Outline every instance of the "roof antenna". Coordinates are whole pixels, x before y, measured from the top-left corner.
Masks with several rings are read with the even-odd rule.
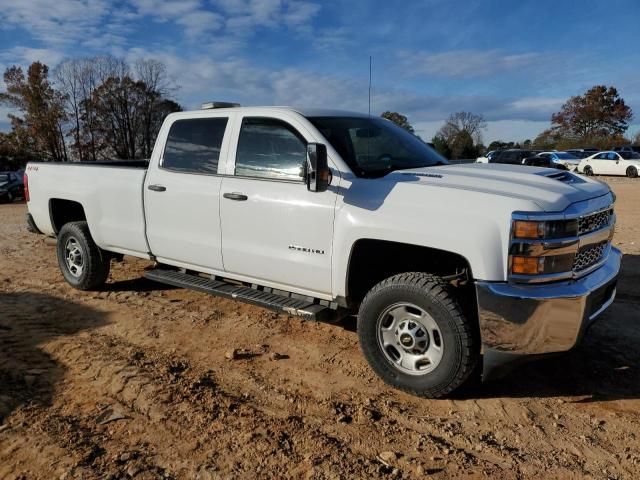
[[[372,57],[370,54],[369,63],[369,78],[368,101],[368,111],[367,134],[367,141],[366,143],[367,149],[366,157],[368,161],[370,158],[370,148],[371,126],[371,100],[372,78]]]
[[[369,79],[368,100],[368,113],[369,119],[371,116],[371,100],[372,80],[372,56],[370,56],[369,61]]]

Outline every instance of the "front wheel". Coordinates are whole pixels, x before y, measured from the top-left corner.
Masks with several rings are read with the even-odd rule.
[[[630,178],[635,178],[638,176],[638,172],[635,166],[629,166],[626,171],[626,176]]]
[[[415,272],[396,275],[377,284],[367,295],[361,304],[358,316],[358,331],[361,348],[367,360],[373,369],[386,383],[415,395],[431,398],[443,397],[463,385],[473,372],[479,360],[479,343],[474,335],[471,324],[452,295],[448,292],[446,284],[438,277],[424,273]]]
[[[585,175],[589,176],[593,176],[594,174],[592,168],[590,166],[586,166],[585,165],[584,170]]]
[[[92,238],[86,222],[72,222],[64,225],[59,232],[57,240],[57,256],[60,269],[66,281],[75,288],[81,290],[92,290],[104,284],[109,275],[111,258],[109,253],[99,248]]]

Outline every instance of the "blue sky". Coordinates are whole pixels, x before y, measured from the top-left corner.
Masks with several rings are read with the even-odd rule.
[[[549,118],[569,96],[579,94],[595,84],[614,85],[637,114],[630,132],[640,131],[640,67],[638,45],[640,26],[640,2],[636,0],[472,1],[438,0],[403,2],[352,0],[319,1],[299,0],[0,0],[0,69],[39,60],[53,67],[65,58],[110,54],[133,61],[141,57],[163,60],[174,83],[176,99],[187,108],[196,108],[203,100],[236,100],[244,104],[325,106],[366,112],[369,56],[373,56],[373,111],[394,110],[407,115],[420,135],[430,139],[450,112],[465,110],[483,114],[489,122],[484,141],[530,139],[549,125]],[[0,129],[7,129],[6,108],[0,106]]]

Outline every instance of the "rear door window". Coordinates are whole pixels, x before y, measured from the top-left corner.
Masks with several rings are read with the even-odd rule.
[[[224,117],[177,120],[171,126],[166,144],[162,163],[162,167],[166,169],[185,173],[208,174],[217,174],[218,165],[222,143],[228,119]]]

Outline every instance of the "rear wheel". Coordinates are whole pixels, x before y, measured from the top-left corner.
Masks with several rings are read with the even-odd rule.
[[[593,176],[594,174],[591,166],[586,166],[585,165],[584,170],[585,175],[589,176]]]
[[[638,172],[636,167],[632,166],[629,166],[626,171],[626,176],[630,178],[635,178],[638,176]]]
[[[415,395],[432,398],[445,396],[463,385],[473,372],[479,359],[479,346],[469,321],[463,314],[461,308],[447,289],[447,285],[438,277],[424,273],[414,272],[393,276],[376,285],[367,295],[361,305],[358,317],[358,331],[361,347],[366,358],[373,369],[386,383]]]
[[[57,256],[60,269],[67,283],[79,290],[92,290],[104,284],[109,275],[111,258],[109,253],[99,248],[93,240],[86,222],[72,222],[64,225],[59,233],[57,243]]]

